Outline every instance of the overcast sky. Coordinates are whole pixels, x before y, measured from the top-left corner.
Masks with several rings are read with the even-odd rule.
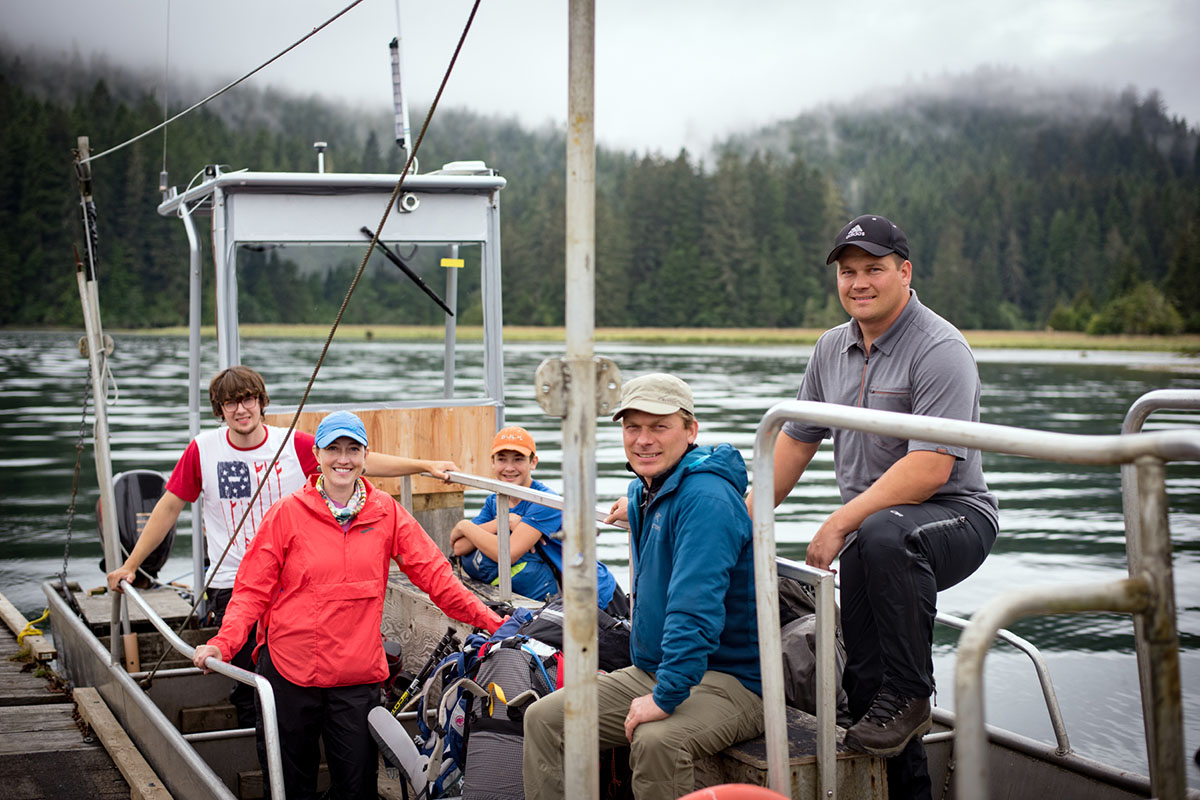
[[[919,84],[927,79],[969,73],[981,66],[1016,67],[1040,78],[1112,88],[1160,89],[1169,113],[1200,123],[1200,2],[1193,0],[863,0],[852,3],[829,0],[597,0],[596,123],[599,141],[623,149],[702,152],[716,139],[798,114],[823,104],[889,94],[877,88]],[[207,92],[253,68],[351,3],[343,0],[0,0],[0,31],[14,44],[44,43],[52,52],[107,55],[113,62],[163,72],[170,9],[170,73],[192,76]],[[483,0],[443,103],[518,118],[529,126],[566,123],[567,0]],[[397,0],[365,0],[322,33],[254,78],[255,85],[314,93],[369,107],[391,106],[389,42],[396,32]],[[399,0],[407,91],[422,107],[434,94],[472,5],[468,0]],[[200,97],[171,97],[173,112]]]

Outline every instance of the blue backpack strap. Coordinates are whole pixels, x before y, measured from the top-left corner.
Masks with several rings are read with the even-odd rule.
[[[528,645],[523,643],[520,648],[528,654],[533,664],[536,665],[550,691],[554,690],[556,686],[556,680],[551,678],[548,674],[543,663],[542,658],[535,650]]]

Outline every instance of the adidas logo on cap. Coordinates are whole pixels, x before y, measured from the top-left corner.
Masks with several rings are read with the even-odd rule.
[[[865,236],[865,232],[860,225],[856,225],[845,234],[845,238],[848,239],[854,237],[858,237]]]

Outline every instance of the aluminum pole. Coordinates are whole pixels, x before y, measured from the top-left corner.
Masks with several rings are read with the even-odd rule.
[[[236,272],[231,245],[227,240],[227,222],[226,218],[227,202],[226,192],[215,182],[212,189],[212,212],[211,233],[215,280],[215,307],[218,354],[218,369],[223,369],[240,364],[237,325],[236,300]],[[219,167],[214,167],[214,173],[210,179],[214,181],[220,177]]]
[[[1187,788],[1183,743],[1181,680],[1167,500],[1165,488],[1165,465],[1162,460],[1151,456],[1143,456],[1136,461],[1136,465],[1141,514],[1142,575],[1147,576],[1152,586],[1151,605],[1142,619],[1150,667],[1148,678],[1150,695],[1143,705],[1151,710],[1151,718],[1147,725],[1152,795],[1161,798],[1183,798]]]
[[[457,286],[459,269],[455,267],[446,268],[445,295],[445,301],[453,313],[446,315],[445,326],[443,396],[447,398],[453,398],[454,392],[456,360],[455,356],[457,306]],[[455,260],[459,259],[459,246],[455,244],[450,246],[450,258]]]
[[[505,409],[503,377],[502,288],[500,244],[499,191],[491,191],[490,196],[490,206],[487,218],[487,239],[483,245],[481,256],[481,283],[483,314],[484,346],[484,382],[485,396],[496,404],[496,430],[504,427]]]
[[[757,429],[754,449],[753,554],[765,739],[768,767],[768,787],[785,796],[791,795],[791,776],[778,600],[778,574],[774,533],[774,450],[776,438],[788,416],[779,404],[767,412]],[[836,799],[836,683],[834,663],[833,573],[797,564],[795,577],[816,584],[817,642],[816,665],[818,725],[816,754],[820,797],[830,800]]]
[[[1143,568],[1141,525],[1141,508],[1136,465],[1128,463],[1121,465],[1121,475],[1128,569],[1130,575],[1139,574]],[[1125,417],[1122,427],[1122,434],[1140,433],[1149,415],[1157,410],[1173,409],[1180,410],[1200,410],[1200,390],[1153,390],[1143,395],[1132,404]],[[1151,729],[1155,711],[1152,705],[1151,677],[1153,666],[1142,616],[1136,615],[1134,619],[1136,655],[1141,693],[1144,729],[1149,763],[1154,764],[1156,760],[1156,737]]]
[[[597,385],[594,361],[594,289],[595,161],[594,118],[594,0],[571,0],[569,21],[568,90],[568,126],[566,148],[566,284],[565,289],[566,357],[563,363],[568,403],[563,421],[564,547],[563,559],[565,688],[564,749],[564,796],[577,800],[599,798],[597,673],[597,582],[595,548],[596,529],[593,516],[595,506]]]
[[[86,262],[77,268],[77,280],[85,326],[87,350],[93,395],[94,421],[93,431],[95,463],[103,513],[101,519],[106,565],[115,570],[123,561],[120,555],[107,418],[107,373],[104,336],[101,322],[96,284],[98,279],[94,208],[91,187],[90,163],[85,162],[78,167],[82,221],[85,233]],[[122,622],[126,635],[130,632],[128,613],[120,593],[112,592],[110,615],[110,655],[113,665],[121,660],[121,643],[118,636],[118,623]],[[87,159],[89,154],[89,137],[77,137],[78,159]]]
[[[188,383],[188,423],[190,439],[194,439],[200,432],[200,379],[201,357],[202,289],[202,254],[194,222],[186,204],[180,204],[178,213],[184,224],[189,244],[189,360]],[[193,591],[198,593],[204,584],[205,570],[204,564],[205,548],[202,518],[202,495],[191,504]]]
[[[497,491],[496,500],[497,542],[498,552],[497,556],[498,576],[498,599],[504,602],[512,602],[512,563],[511,556],[509,515],[511,511],[509,496]]]

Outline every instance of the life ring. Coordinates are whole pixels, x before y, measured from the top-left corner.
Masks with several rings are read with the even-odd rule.
[[[677,800],[788,800],[786,796],[762,786],[747,784],[723,784],[697,790],[681,797]]]

